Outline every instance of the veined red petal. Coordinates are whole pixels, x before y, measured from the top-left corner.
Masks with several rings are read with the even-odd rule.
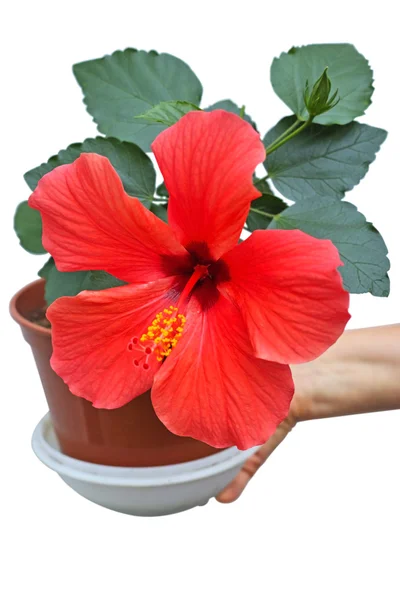
[[[128,285],[97,292],[85,291],[74,297],[61,297],[48,308],[47,315],[52,325],[53,354],[51,361],[52,368],[66,383],[73,394],[91,401],[96,408],[117,408],[127,403],[150,388],[155,374],[161,364],[153,355],[146,356],[149,367],[145,369],[140,362],[144,355],[137,354],[130,343],[132,338],[141,336],[147,329],[158,312],[177,300],[180,289],[180,278],[170,277],[151,283],[139,285]],[[133,364],[134,359],[139,359],[139,367]]]
[[[170,196],[168,208],[169,223],[176,233],[181,243],[202,261],[215,260],[237,243],[250,207],[250,202],[262,194],[252,184],[252,176],[256,166],[265,159],[265,150],[261,142],[259,134],[245,121],[236,115],[220,110],[210,112],[194,111],[181,118],[179,122],[161,133],[151,145],[162,173]]]
[[[60,271],[103,270],[125,281],[132,283],[142,283],[177,274],[177,268],[183,269],[191,262],[187,251],[181,246],[168,226],[142,205],[140,201],[127,195],[124,190],[120,178],[107,158],[94,154],[83,154],[71,164],[60,166],[43,177],[29,200],[29,205],[41,212],[43,224],[43,245],[55,259],[57,267]]]
[[[287,230],[255,231],[248,239],[226,254],[221,260],[225,281],[218,282],[218,288],[239,306],[246,322],[257,356],[265,359],[282,363],[299,363],[314,359],[330,347],[342,333],[349,318],[349,294],[344,290],[341,277],[336,268],[342,264],[336,247],[329,240],[318,240],[298,230]]]
[[[242,450],[264,443],[274,432],[279,423],[287,416],[294,389],[289,366],[265,361],[254,357],[246,328],[239,310],[228,300],[218,293],[211,283],[206,283],[192,294],[186,313],[187,319],[182,338],[155,377],[152,392],[152,402],[158,416],[168,429],[178,435],[194,437],[215,447],[226,447],[235,445]]]

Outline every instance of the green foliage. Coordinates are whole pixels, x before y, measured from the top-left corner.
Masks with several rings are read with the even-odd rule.
[[[82,153],[95,153],[107,157],[118,173],[122,181],[125,191],[129,194],[141,200],[144,205],[149,206],[153,197],[155,187],[156,175],[151,159],[135,144],[124,142],[111,138],[96,137],[87,139],[83,142],[72,144],[51,158],[45,163],[27,172],[24,177],[30,188],[34,190],[41,177],[60,165],[73,163]]]
[[[27,201],[24,201],[17,206],[14,218],[14,228],[22,247],[29,252],[33,254],[43,254],[47,251],[43,248],[42,241],[42,223],[40,213],[29,206]]]
[[[246,221],[247,228],[251,231],[258,229],[266,229],[272,220],[272,215],[276,215],[282,212],[287,206],[287,204],[279,198],[271,194],[264,194],[260,197],[252,202],[249,214]]]
[[[329,198],[314,197],[307,200],[307,202],[289,207],[271,222],[270,229],[299,229],[317,238],[331,240],[338,249],[344,266],[340,268],[345,288],[351,293],[362,293],[369,292],[376,296],[388,296],[390,287],[389,279],[387,275],[390,265],[387,255],[387,248],[380,234],[352,204],[333,200]]]
[[[156,191],[157,195],[163,198],[168,198],[169,196],[169,194],[164,182],[163,182],[157,187]]]
[[[301,202],[314,195],[339,199],[343,198],[345,192],[353,188],[366,174],[387,134],[384,130],[355,122],[344,126],[325,127],[318,125],[311,125],[297,136],[268,156],[264,164],[277,190],[288,199]],[[293,116],[281,120],[264,138],[265,145],[269,145],[295,121]]]
[[[136,145],[111,138],[104,138],[99,137],[92,139],[88,139],[81,143],[72,144],[51,158],[45,163],[27,172],[24,177],[27,183],[32,190],[36,188],[38,181],[45,175],[60,165],[73,163],[82,153],[96,153],[108,158],[121,178],[125,191],[132,196],[139,198],[145,206],[150,207],[155,188],[156,174],[151,159]],[[15,229],[21,244],[27,250],[35,254],[45,253],[41,240],[42,236],[42,228],[40,212],[30,208],[25,201],[17,209],[14,222]]]
[[[162,220],[167,223],[168,223],[168,221],[167,204],[153,204],[151,210],[152,212]]]
[[[51,273],[55,267],[54,258],[50,257],[38,272],[38,276],[46,280],[48,279],[51,274]]]
[[[388,296],[389,288],[387,249],[379,233],[354,206],[341,200],[365,175],[386,136],[386,131],[352,121],[366,111],[373,93],[372,72],[365,58],[351,44],[320,44],[291,49],[274,60],[271,69],[272,87],[295,115],[283,119],[266,134],[264,141],[271,151],[264,164],[269,177],[253,181],[263,195],[252,202],[246,225],[249,230],[272,228],[299,229],[320,239],[329,239],[337,246],[344,264],[341,270],[345,287],[353,293],[369,292],[377,296]],[[137,198],[163,221],[167,222],[167,201],[169,195],[164,183],[155,188],[156,175],[152,162],[146,153],[157,135],[192,110],[199,110],[202,93],[201,83],[187,64],[172,55],[126,49],[101,58],[74,65],[74,73],[84,93],[84,101],[100,132],[112,137],[98,137],[70,146],[38,167],[25,174],[26,183],[34,191],[40,178],[59,165],[72,163],[83,152],[93,152],[107,157],[117,171],[128,194]],[[59,272],[51,257],[38,274],[46,278],[46,299],[49,304],[61,296],[72,296],[83,290],[99,290],[127,284],[102,271]],[[17,208],[14,225],[22,247],[35,254],[43,253],[41,214],[22,202]],[[223,100],[204,109],[208,111],[222,109],[242,117],[257,130],[255,123],[245,110],[229,100]],[[290,207],[274,190],[296,203]]]
[[[103,271],[88,271],[62,272],[58,271],[52,258],[50,258],[45,264],[39,272],[38,275],[46,280],[45,289],[45,299],[48,306],[58,298],[64,296],[74,296],[84,290],[96,291],[126,285],[124,282],[114,277]]]
[[[316,123],[327,125],[334,124],[347,124],[357,117],[362,115],[370,104],[373,91],[373,75],[367,60],[350,44],[315,44],[292,49],[287,53],[282,53],[279,58],[275,58],[271,67],[271,81],[273,88],[276,93],[294,113],[300,120],[307,120],[308,115],[304,100],[304,92],[307,80],[314,83],[327,66],[333,89],[338,89],[340,101],[335,107],[315,119]]]
[[[145,151],[150,151],[150,145],[165,126],[158,124],[149,124],[135,118],[160,103],[178,100],[200,105],[202,87],[200,81],[186,63],[169,54],[159,54],[154,51],[147,52],[134,49],[126,49],[105,57],[76,64],[73,68],[75,76],[83,91],[87,109],[94,119],[100,132],[124,141],[134,142]]]
[[[252,202],[246,223],[247,229],[251,231],[268,228],[273,216],[280,213],[287,208],[287,204],[282,200],[274,195],[266,180],[256,180],[254,183],[257,188],[262,192],[262,196]]]
[[[265,194],[273,194],[273,190],[268,182],[268,178],[264,177],[260,179],[253,177],[253,183],[256,188],[261,192]]]
[[[179,121],[182,117],[190,112],[201,110],[198,106],[187,102],[176,101],[174,102],[163,102],[153,107],[144,113],[135,117],[137,119],[141,119],[149,123],[159,123],[168,127],[173,125]]]
[[[224,110],[230,112],[239,116],[242,116],[242,109],[232,101],[228,99],[220,101],[218,101],[204,110],[208,112],[219,109],[220,110]],[[244,112],[243,117],[246,121],[252,125],[255,130],[257,130],[257,126],[250,116]]]

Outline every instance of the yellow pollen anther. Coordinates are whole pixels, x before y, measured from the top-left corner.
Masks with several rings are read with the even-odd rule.
[[[146,369],[149,369],[148,361],[151,354],[154,354],[158,362],[164,360],[176,346],[181,337],[186,319],[184,315],[178,312],[178,307],[171,306],[158,313],[152,321],[146,332],[138,338],[132,338],[128,347],[129,351],[135,348],[143,355],[139,358],[134,360],[134,366],[142,366]]]

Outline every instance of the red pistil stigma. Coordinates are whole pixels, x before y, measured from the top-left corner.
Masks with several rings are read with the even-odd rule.
[[[147,330],[148,331],[139,338],[134,336],[128,344],[128,350],[139,353],[138,357],[133,360],[133,365],[138,368],[143,361],[142,368],[147,371],[150,367],[149,362],[150,357],[154,354],[158,362],[163,361],[171,352],[178,342],[182,335],[183,329],[186,319],[184,315],[178,312],[178,307],[170,306],[169,308],[165,308],[162,312],[158,313]]]

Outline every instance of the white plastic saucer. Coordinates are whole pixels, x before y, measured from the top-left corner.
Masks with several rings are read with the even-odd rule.
[[[36,426],[32,439],[32,447],[37,457],[47,466],[59,474],[62,479],[75,491],[89,500],[107,508],[123,513],[140,516],[158,516],[176,513],[207,503],[210,498],[216,496],[237,474],[245,462],[258,448],[240,451],[236,448],[230,448],[208,457],[175,465],[136,468],[105,466],[73,459],[60,451],[50,418],[48,413]]]

